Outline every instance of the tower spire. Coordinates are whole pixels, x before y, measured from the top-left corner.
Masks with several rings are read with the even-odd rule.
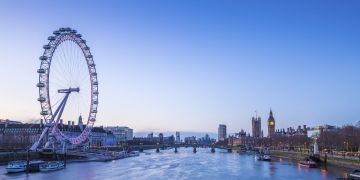
[[[268,137],[272,137],[273,134],[275,134],[275,118],[274,120],[273,113],[271,107],[270,108],[270,109],[268,121]]]

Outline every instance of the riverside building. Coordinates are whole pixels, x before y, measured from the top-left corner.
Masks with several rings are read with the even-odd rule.
[[[131,140],[133,140],[133,129],[130,128],[125,126],[111,126],[103,128],[108,131],[111,131],[115,137],[116,141],[116,144],[120,144],[121,142],[125,142]]]
[[[15,121],[8,120],[0,122],[0,149],[27,149],[38,139],[42,132],[45,127],[45,125],[41,119],[39,123],[23,123]],[[89,147],[111,146],[115,145],[115,138],[111,131],[107,131],[101,126],[99,127],[94,127],[91,132],[91,133],[87,142],[82,145],[91,146]],[[69,121],[65,125],[62,120],[61,119],[58,125],[59,130],[67,136],[70,137],[75,137],[81,134],[81,129],[86,126],[82,123],[82,119],[80,116],[78,125],[75,125],[74,121]],[[72,148],[70,145],[68,148]]]
[[[261,136],[261,118],[259,117],[252,117],[252,136],[255,138],[260,138]]]

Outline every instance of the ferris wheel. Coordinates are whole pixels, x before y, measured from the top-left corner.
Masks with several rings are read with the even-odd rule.
[[[49,43],[43,46],[44,52],[40,58],[40,68],[36,71],[39,75],[39,82],[36,84],[39,89],[39,95],[38,100],[41,106],[41,114],[46,125],[38,140],[32,145],[31,150],[36,150],[46,134],[50,134],[45,146],[45,148],[56,141],[66,142],[67,144],[77,145],[81,144],[87,140],[96,119],[98,103],[98,83],[97,74],[94,61],[89,47],[86,43],[81,34],[78,34],[76,30],[69,28],[61,28],[53,32],[53,35],[48,37]],[[60,124],[66,123],[62,121],[74,122],[80,116],[87,116],[87,120],[86,127],[81,128],[81,133],[77,136],[68,136],[59,129]]]

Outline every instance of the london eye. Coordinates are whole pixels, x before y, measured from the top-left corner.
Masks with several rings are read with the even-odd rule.
[[[48,137],[44,145],[45,149],[57,142],[61,142],[73,145],[78,145],[83,143],[88,140],[92,128],[96,120],[98,104],[98,80],[94,60],[89,47],[86,42],[76,30],[69,28],[61,28],[54,31],[52,35],[48,37],[48,43],[43,46],[44,51],[40,59],[40,67],[37,71],[39,78],[37,85],[39,92],[39,96],[37,100],[40,102],[41,109],[40,113],[45,123],[45,128],[37,141],[32,145],[31,150],[36,150],[40,145],[47,133]],[[70,136],[60,130],[59,127],[65,121],[72,122],[80,116],[85,116],[87,120],[86,126],[81,129],[81,133],[75,136]]]

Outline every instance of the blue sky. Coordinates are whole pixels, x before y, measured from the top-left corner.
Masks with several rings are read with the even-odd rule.
[[[312,126],[322,124],[342,125],[359,121],[360,103],[360,20],[360,3],[356,1],[164,1],[58,1],[0,1],[0,80],[1,84],[0,103],[0,118],[20,119],[26,121],[39,118],[40,107],[37,101],[37,69],[40,63],[38,58],[43,52],[42,48],[51,32],[60,27],[72,27],[82,33],[93,53],[99,75],[100,99],[97,125],[127,125],[138,131],[193,131],[216,132],[219,123],[227,124],[230,132],[251,129],[251,118],[256,112],[263,118],[263,129],[271,106],[279,128],[283,128],[305,124]]]

